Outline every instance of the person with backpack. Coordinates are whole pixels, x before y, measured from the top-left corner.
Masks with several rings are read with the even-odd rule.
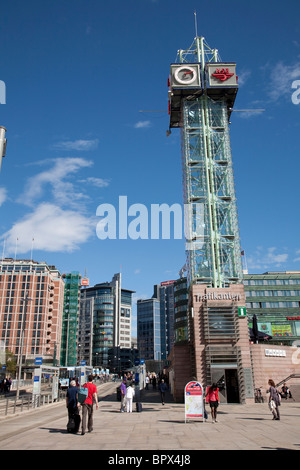
[[[67,391],[66,398],[66,406],[68,410],[68,419],[67,430],[68,432],[77,433],[79,430],[81,418],[80,419],[79,409],[80,405],[78,401],[78,389],[74,380],[70,381],[70,386]]]
[[[273,416],[273,420],[280,420],[279,406],[280,406],[281,397],[275,386],[274,380],[270,379],[269,378],[268,384],[270,387],[267,391],[267,393],[270,393],[269,398],[269,407],[272,412]]]
[[[82,407],[82,430],[81,434],[84,435],[86,430],[86,424],[89,433],[93,431],[93,402],[95,401],[97,410],[99,408],[98,403],[97,389],[96,385],[92,383],[93,379],[93,375],[88,375],[88,383],[83,384],[83,388],[87,388],[88,394],[85,400],[81,405]]]

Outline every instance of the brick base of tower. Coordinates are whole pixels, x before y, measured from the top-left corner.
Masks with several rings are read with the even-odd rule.
[[[172,353],[173,392],[175,401],[182,401],[184,397],[184,387],[189,380],[196,379],[201,383],[203,387],[209,386],[212,382],[219,381],[221,401],[226,402],[253,403],[253,378],[247,317],[238,316],[238,307],[245,307],[246,303],[243,284],[233,284],[226,288],[209,288],[201,284],[194,284],[190,290],[189,332],[190,338],[189,345],[182,346],[176,345]]]
[[[171,387],[171,392],[173,396],[175,402],[183,403],[184,399],[184,389],[186,384],[193,378],[192,373],[192,366],[193,362],[191,352],[192,354],[192,349],[190,344],[184,343],[178,343],[173,346],[171,353],[168,358],[171,362],[171,366],[169,370],[169,383]]]

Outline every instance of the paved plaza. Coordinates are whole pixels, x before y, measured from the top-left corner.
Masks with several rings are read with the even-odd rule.
[[[213,424],[209,414],[206,422],[196,420],[185,422],[184,403],[173,403],[172,397],[168,394],[165,405],[161,405],[158,391],[150,389],[142,392],[143,412],[138,414],[135,410],[131,413],[120,413],[120,403],[116,399],[116,383],[108,383],[98,386],[99,410],[94,409],[94,428],[92,433],[72,435],[66,432],[67,412],[64,401],[44,406],[35,410],[21,412],[17,416],[0,417],[0,450],[100,450],[111,451],[112,458],[117,458],[118,452],[127,451],[150,451],[150,453],[165,451],[169,455],[174,455],[176,451],[188,455],[189,451],[212,450],[276,450],[281,449],[300,450],[300,404],[295,402],[283,402],[280,408],[281,421],[274,421],[266,403],[262,404],[240,405],[221,404],[219,408],[218,422]]]

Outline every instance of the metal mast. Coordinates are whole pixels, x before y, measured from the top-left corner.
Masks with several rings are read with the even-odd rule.
[[[180,127],[182,131],[183,186],[185,210],[185,228],[187,259],[187,275],[189,284],[199,282],[214,287],[223,287],[242,280],[242,269],[238,223],[228,123],[238,87],[234,63],[222,63],[217,49],[211,49],[202,37],[196,37],[189,49],[178,51],[175,65],[171,63],[171,74],[169,80],[169,103],[170,127]]]

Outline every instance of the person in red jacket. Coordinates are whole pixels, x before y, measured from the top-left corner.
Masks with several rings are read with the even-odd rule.
[[[88,432],[93,432],[93,403],[95,400],[96,408],[98,410],[98,404],[97,389],[96,385],[92,383],[94,376],[89,374],[88,379],[88,383],[84,384],[83,387],[88,389],[88,395],[85,401],[82,405],[82,435],[86,434],[85,433],[86,427],[86,421],[87,419]]]
[[[206,402],[210,404],[212,419],[212,423],[217,422],[217,409],[219,405],[219,394],[218,396],[219,389],[216,384],[217,383],[213,383],[208,389],[206,393]]]

